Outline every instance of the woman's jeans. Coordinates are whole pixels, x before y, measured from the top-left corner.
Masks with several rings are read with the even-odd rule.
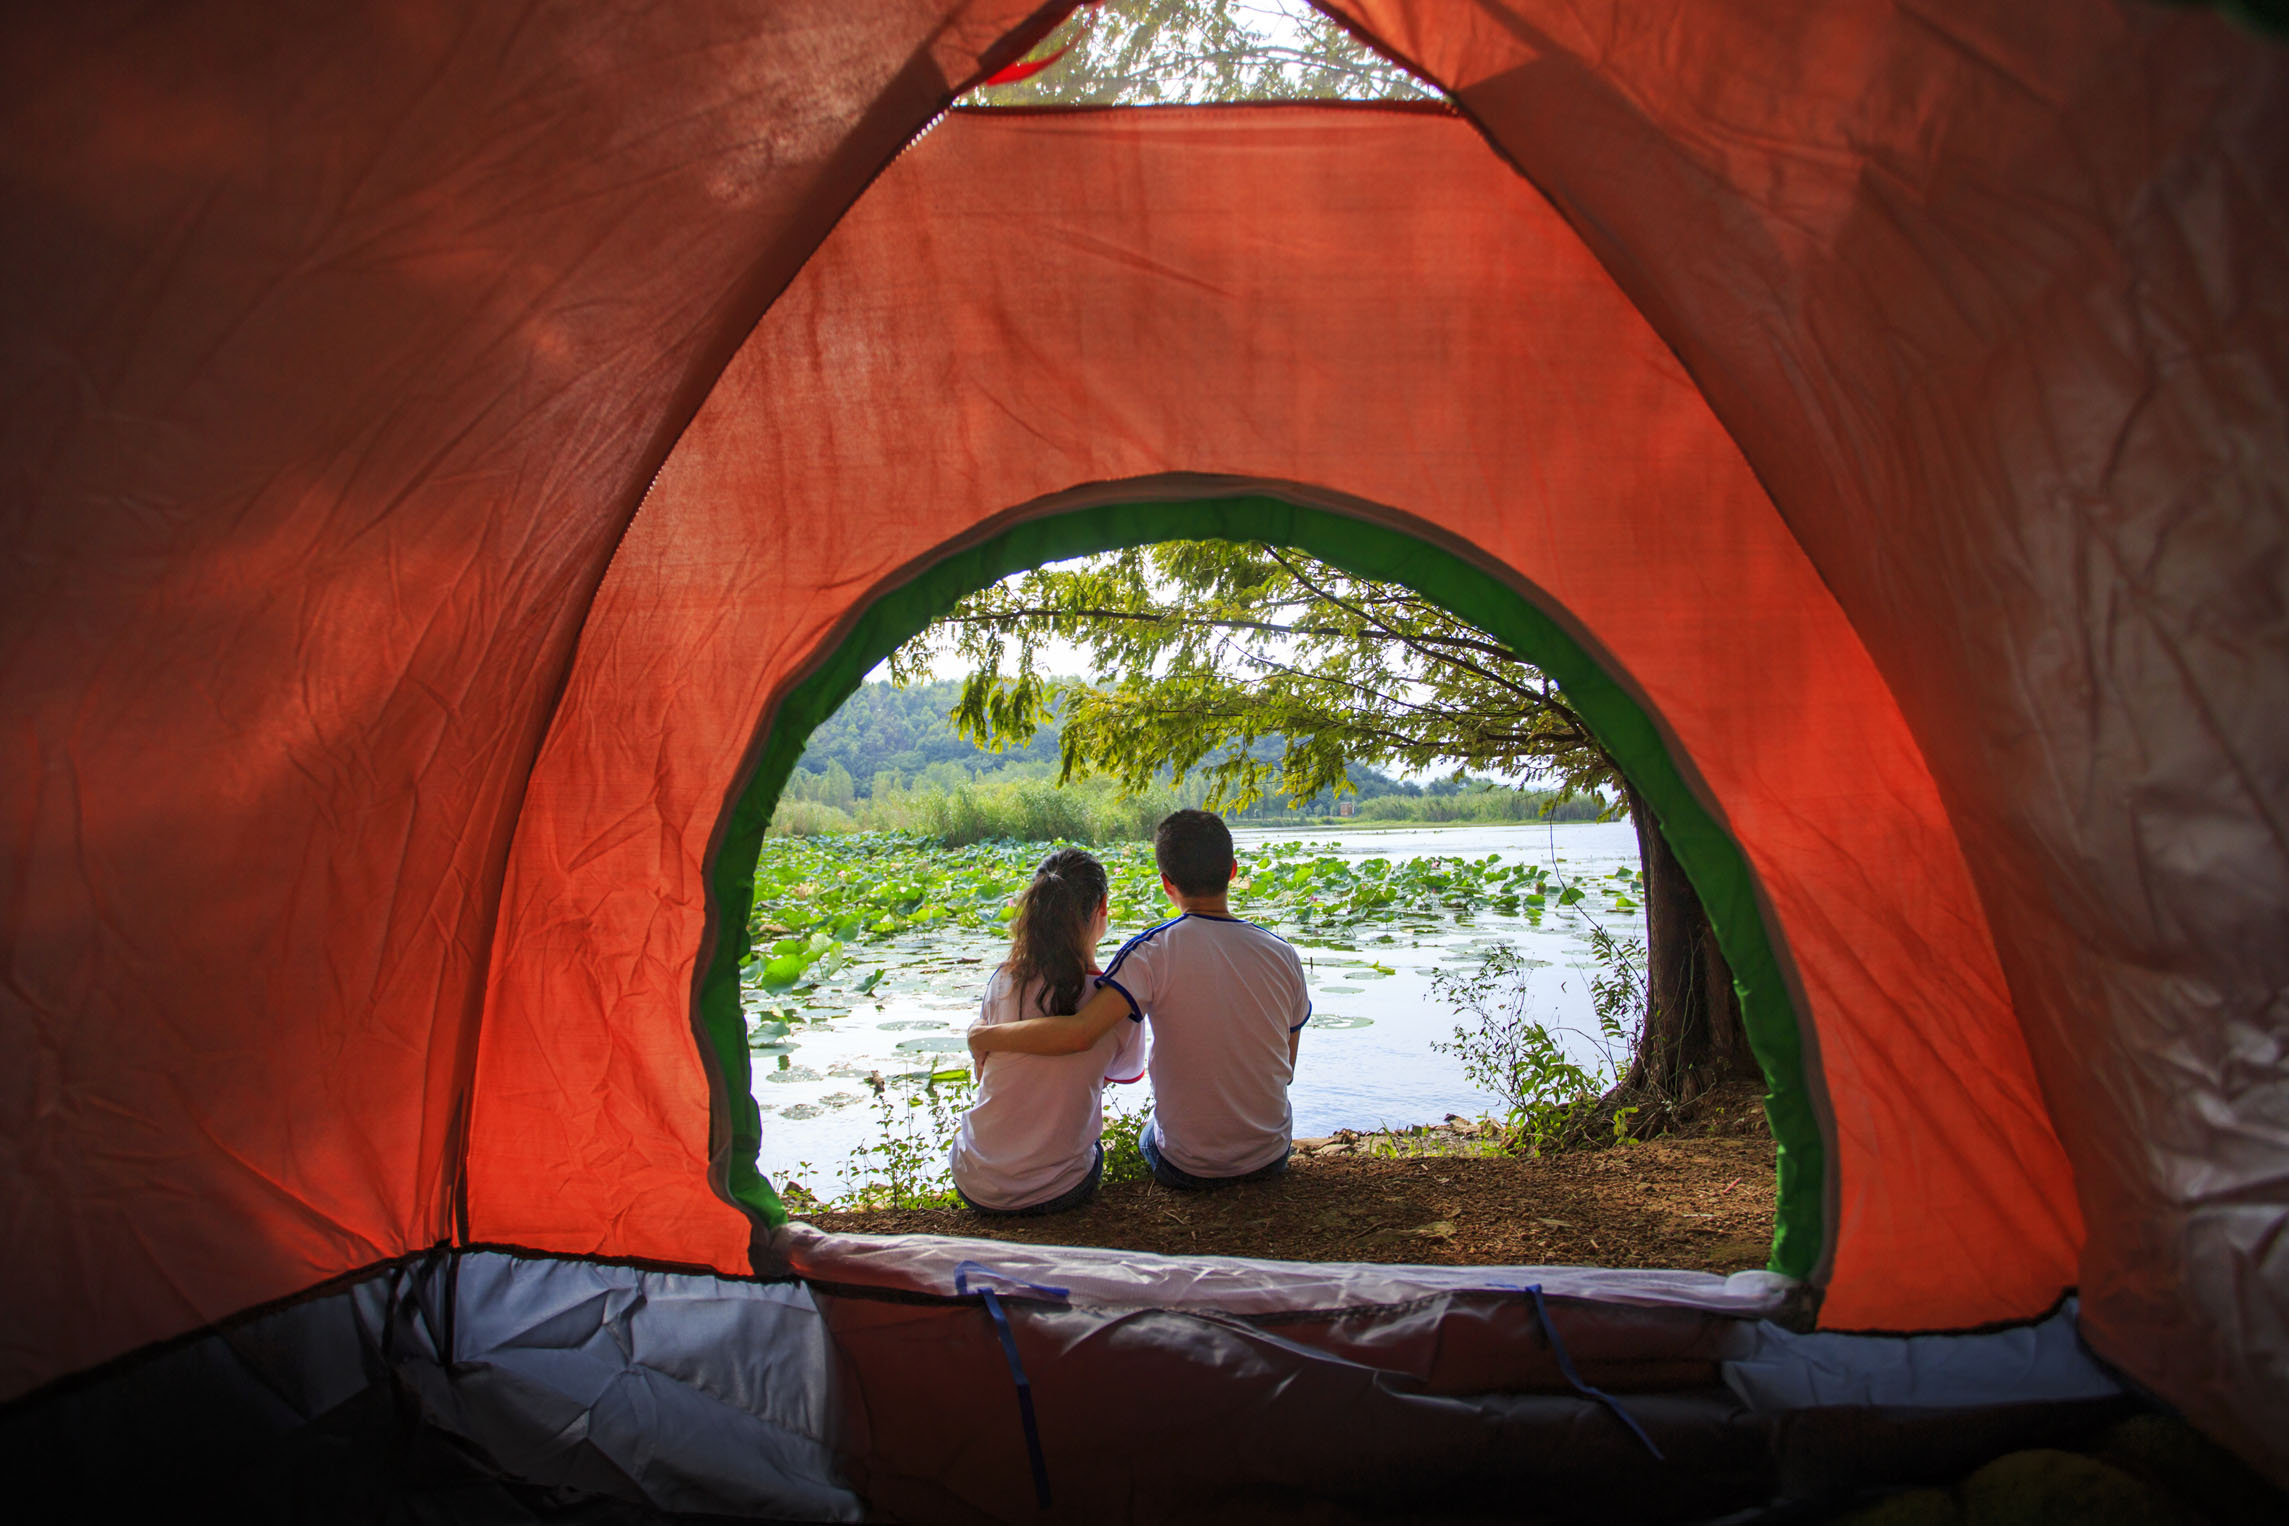
[[[1102,1178],[1104,1163],[1104,1147],[1099,1143],[1096,1147],[1095,1159],[1088,1173],[1075,1187],[1052,1199],[1033,1205],[1012,1209],[988,1208],[971,1200],[956,1187],[956,1192],[966,1206],[982,1215],[1001,1217],[1022,1217],[1056,1214],[1083,1206],[1095,1196]]]

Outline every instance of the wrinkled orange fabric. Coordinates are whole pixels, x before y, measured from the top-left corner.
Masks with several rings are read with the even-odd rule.
[[[704,926],[706,855],[768,710],[870,600],[1008,510],[1085,485],[1187,471],[1323,488],[1449,533],[1554,600],[1626,673],[1699,773],[1771,899],[1829,1075],[1841,1201],[1830,1301],[1855,1325],[1956,1326],[2039,1313],[2069,1283],[2080,1225],[1953,831],[1900,714],[1848,625],[1683,370],[1564,224],[1457,117],[1418,110],[1229,108],[1034,115],[957,113],[899,159],[836,230],[743,348],[662,471],[597,597],[572,680],[533,775],[508,881],[480,1063],[472,1188],[478,1239],[681,1260],[730,1257],[745,1227],[707,1193],[708,1090],[687,1026]]]
[[[1442,83],[1564,214],[1693,373],[1898,695],[1959,830],[2092,1229],[2080,1273],[2084,1328],[2105,1353],[2289,1480],[2289,1004],[2289,271],[2289,45],[2203,10],[2084,0],[1899,5],[1892,0],[1326,0]]]
[[[13,7],[0,31],[0,443],[9,552],[0,567],[0,785],[6,843],[0,1174],[0,1396],[452,1233],[451,1188],[501,866],[528,770],[593,588],[647,480],[734,346],[868,176],[966,80],[1013,54],[1033,4],[892,0],[636,7],[356,2],[310,7],[213,3]]]
[[[493,921],[519,799],[597,582],[641,488],[770,298],[946,84],[1009,60],[1059,5],[851,0],[616,9],[366,0],[316,11],[210,0],[160,10],[97,2],[11,11],[0,39],[1,700],[6,847],[0,1207],[0,1395],[449,1233],[484,968],[498,954],[505,1117],[555,1094],[597,1126],[581,1151],[547,1125],[482,1157],[511,1215],[561,1189],[605,1225],[539,1224],[567,1244],[652,1243],[727,1262],[739,1220],[694,1187],[709,1151],[686,1018],[700,847],[726,771],[715,728],[748,726],[832,624],[805,605],[710,720],[637,708],[622,764],[659,773],[658,800],[610,818],[635,775],[595,761],[611,661],[637,686],[680,679],[620,592],[540,777],[512,920],[553,952],[598,956],[545,1078],[543,984]],[[2255,1456],[2289,1433],[2284,1094],[2289,748],[2285,725],[2289,104],[2281,47],[2211,16],[2093,0],[1325,1],[1440,79],[1559,212],[1690,375],[1860,640],[1811,652],[1839,688],[1889,689],[1911,734],[1875,737],[1880,776],[1920,749],[1890,822],[1938,892],[1870,945],[1906,949],[1951,917],[1969,947],[1930,1001],[1943,1054],[1983,1054],[2001,991],[1940,839],[1960,841],[2094,1231],[2082,1262],[2086,1327],[2108,1354]],[[1893,1092],[1918,1073],[1868,1017],[1872,1048],[1824,1051],[1832,1102],[1854,1083],[1875,1121],[1837,1114],[1845,1220],[1829,1317],[1852,1321],[1854,1245],[1906,1244],[1902,1212],[2019,1223],[1960,1243],[1967,1282],[2013,1304],[2076,1233],[2016,1060],[1933,1107],[2036,1148],[1984,1187],[1888,1146]],[[981,358],[1019,338],[1089,385],[1056,397],[1014,393],[1058,444],[1015,475],[1162,469],[1207,428],[1118,369],[1129,341],[1225,377],[1253,334],[1231,317],[1221,348],[1154,331],[1134,296],[1110,334],[965,298]],[[902,550],[850,552],[845,608],[944,542],[945,524],[1040,489],[998,478],[997,395],[935,396],[944,514],[879,518]],[[1460,513],[1456,471],[1533,422],[1485,403],[1442,463],[1312,466],[1276,412],[1231,422],[1233,468],[1312,482],[1336,473],[1393,511]],[[1346,232],[1374,261],[1259,235],[1343,292],[1385,257],[1452,280],[1404,220]],[[1723,802],[1779,905],[1797,827],[1759,818],[1737,772]],[[593,852],[660,874],[650,908],[573,894]],[[1013,252],[1071,188],[1043,179],[972,236]],[[1941,1194],[1937,1209],[1859,1198],[1850,1150]],[[1476,311],[1456,350],[1556,319],[1532,303]],[[1548,409],[1569,387],[1547,356],[1492,385]],[[1227,273],[1205,242],[1259,223],[1210,197],[1186,257]],[[1780,914],[1791,945],[1848,942],[1805,894]],[[1533,462],[1469,491],[1589,492]],[[1866,980],[1840,968],[1814,1005],[1824,1038]],[[882,427],[814,398],[803,406],[860,446]],[[798,381],[872,342],[832,329]],[[1451,226],[1522,217],[1513,183]],[[641,1206],[601,1185],[613,1159],[661,1199]],[[675,471],[758,473],[696,444]],[[1080,265],[1117,262],[1119,242],[1050,250]],[[1517,569],[1564,559],[1487,536]],[[1428,400],[1374,398],[1432,429]],[[1669,419],[1678,370],[1641,404]],[[1694,697],[1647,683],[1666,716]]]

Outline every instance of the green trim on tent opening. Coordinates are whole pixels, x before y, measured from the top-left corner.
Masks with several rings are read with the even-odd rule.
[[[1645,800],[1702,902],[1734,974],[1747,1036],[1766,1078],[1766,1113],[1777,1145],[1778,1201],[1770,1270],[1803,1279],[1819,1264],[1822,1250],[1826,1153],[1805,1076],[1803,1037],[1740,849],[1688,788],[1655,727],[1625,688],[1528,597],[1457,556],[1391,527],[1253,494],[1193,501],[1136,502],[1050,514],[958,551],[872,604],[823,664],[786,694],[754,773],[737,802],[711,877],[715,953],[700,988],[700,1017],[718,1060],[731,1112],[730,1195],[775,1226],[789,1215],[759,1167],[761,1132],[739,990],[758,855],[777,799],[812,734],[890,653],[967,595],[1013,573],[1072,557],[1157,541],[1221,539],[1294,546],[1358,576],[1402,583],[1505,641],[1554,679]]]

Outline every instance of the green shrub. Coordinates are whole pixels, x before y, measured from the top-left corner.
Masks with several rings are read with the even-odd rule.
[[[1111,781],[1091,779],[1061,788],[1048,779],[975,781],[955,791],[910,794],[906,801],[909,828],[950,848],[992,841],[1105,843],[1148,839],[1157,823],[1175,804],[1158,793],[1124,800]]]
[[[1433,1042],[1431,1048],[1458,1057],[1471,1083],[1502,1098],[1514,1138],[1535,1154],[1577,1135],[1623,1070],[1644,1020],[1641,947],[1633,940],[1613,940],[1601,927],[1592,933],[1592,948],[1599,967],[1590,980],[1600,1031],[1588,1037],[1601,1058],[1588,1067],[1571,1058],[1561,1035],[1574,1030],[1556,1029],[1530,1014],[1533,971],[1542,964],[1505,945],[1492,949],[1474,971],[1442,970],[1432,976],[1434,992],[1472,1022],[1455,1028],[1452,1042]],[[1612,1125],[1613,1140],[1623,1139],[1629,1115],[1623,1112]]]
[[[1384,795],[1359,801],[1354,819],[1364,822],[1483,823],[1582,822],[1599,820],[1605,807],[1598,799],[1581,795],[1561,802],[1552,791],[1499,788],[1474,788],[1447,795]]]
[[[769,828],[770,834],[782,836],[809,836],[858,830],[857,822],[848,812],[823,802],[812,800],[782,800],[775,810]]]
[[[950,849],[993,841],[1106,843],[1147,840],[1160,819],[1181,804],[1174,792],[1163,789],[1125,800],[1114,781],[1094,777],[1059,787],[1043,765],[1023,766],[986,779],[969,779],[951,765],[935,765],[914,788],[879,777],[871,797],[856,799],[847,810],[815,798],[816,786],[781,799],[769,828],[776,837],[863,831],[912,832]]]
[[[959,1202],[951,1177],[948,1148],[959,1130],[971,1085],[965,1072],[940,1072],[917,1084],[905,1081],[877,1084],[874,1105],[877,1137],[852,1151],[851,1175],[865,1174],[868,1179],[854,1193],[832,1205],[837,1211],[910,1209],[950,1207]]]
[[[1101,1140],[1106,1154],[1102,1183],[1106,1186],[1146,1180],[1151,1172],[1141,1152],[1140,1136],[1142,1126],[1150,1116],[1150,1107],[1140,1106],[1132,1109],[1113,1099],[1108,1099],[1104,1107]]]

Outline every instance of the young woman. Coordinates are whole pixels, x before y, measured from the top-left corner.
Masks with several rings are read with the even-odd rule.
[[[1124,1021],[1084,1052],[1067,1055],[996,1054],[980,1062],[979,1093],[948,1153],[956,1188],[969,1207],[987,1214],[1048,1214],[1078,1207],[1093,1198],[1103,1170],[1101,1095],[1105,1081],[1135,1082],[1145,1073],[1143,1024]],[[1091,993],[1095,949],[1109,921],[1107,872],[1094,857],[1078,849],[1060,849],[1042,861],[1018,904],[1009,959],[993,974],[983,999],[979,1025],[992,1025],[1042,1015],[1071,1015]]]

